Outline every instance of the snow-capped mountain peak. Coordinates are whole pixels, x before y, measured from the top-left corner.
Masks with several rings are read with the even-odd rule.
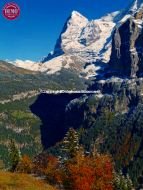
[[[79,13],[75,11],[73,11],[70,18],[67,20],[58,41],[57,42],[55,48],[57,52],[58,47],[60,50],[61,48],[64,53],[70,53],[74,47],[80,46],[76,43],[78,43],[79,37],[84,27],[88,24],[88,20],[87,18],[83,16]]]
[[[40,63],[35,63],[34,61],[28,60],[23,60],[17,59],[14,61],[8,61],[8,62],[13,64],[18,67],[22,67],[22,68],[35,71],[39,71],[40,69]]]
[[[114,22],[118,22],[119,20],[120,11],[114,11],[116,12],[109,13],[106,15],[100,18],[100,20],[107,22],[112,22],[110,21]]]
[[[132,15],[133,14],[138,11],[139,11],[139,8],[140,10],[143,6],[143,0],[133,0],[133,1],[129,9],[129,11]]]
[[[54,52],[52,56],[52,58],[59,56],[63,54],[69,54],[71,55],[80,57],[85,60],[85,62],[93,63],[99,60],[103,61],[104,62],[108,62],[110,57],[111,49],[111,34],[116,22],[115,21],[120,12],[118,11],[107,15],[99,19],[89,21],[87,18],[78,12],[77,11],[73,11],[65,24],[63,29],[55,46]],[[52,55],[48,56],[42,61],[43,63],[48,61],[51,60],[51,56]]]
[[[72,12],[67,20],[57,41],[53,52],[43,59],[41,63],[38,63],[38,66],[32,67],[30,66],[30,69],[34,68],[42,72],[46,72],[48,74],[53,74],[59,72],[63,69],[67,69],[72,70],[79,72],[79,76],[84,73],[85,75],[88,71],[88,76],[92,76],[97,74],[96,71],[100,69],[99,63],[105,63],[109,62],[111,54],[111,48],[112,36],[114,29],[120,25],[124,22],[130,17],[134,15],[138,10],[142,8],[143,4],[143,0],[134,0],[128,7],[128,8],[122,11],[117,11],[106,15],[98,19],[92,20],[88,19],[77,11],[72,11]],[[16,65],[24,67],[22,62],[18,61]],[[31,65],[34,63],[29,63]]]
[[[143,8],[143,0],[133,0],[127,8],[122,11],[121,10],[120,18],[120,22],[118,23],[122,23],[125,22],[128,18],[132,17]]]
[[[82,14],[77,11],[73,10],[71,14],[71,18],[75,18],[76,17],[77,18],[78,17],[82,19],[88,19],[82,15]]]
[[[88,20],[88,19],[78,12],[76,11],[72,11],[72,12],[69,18],[68,19],[66,24],[64,25],[67,25],[68,28],[70,25],[77,25],[82,26],[89,21]]]
[[[97,70],[104,68],[98,64],[96,67],[96,62],[103,62],[105,63],[109,61],[111,52],[111,38],[112,32],[115,26],[115,22],[114,18],[120,13],[118,12],[112,13],[100,19],[93,20],[89,21],[85,16],[74,10],[70,15],[70,16],[67,20],[57,41],[54,50],[52,54],[51,53],[46,57],[42,60],[42,64],[38,63],[38,67],[33,66],[29,68],[35,68],[37,71],[39,67],[41,72],[45,72],[48,74],[53,74],[63,69],[68,69],[78,73],[80,77],[83,73],[86,78],[97,75]],[[24,65],[19,60],[17,64],[17,66]],[[31,65],[33,64],[28,64]]]

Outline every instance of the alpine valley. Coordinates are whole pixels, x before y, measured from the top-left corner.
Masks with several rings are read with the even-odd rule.
[[[43,149],[56,155],[58,151],[58,144],[64,137],[69,128],[73,128],[77,130],[80,138],[80,141],[88,153],[92,144],[99,139],[98,148],[100,152],[111,154],[115,163],[116,170],[128,174],[136,187],[140,185],[143,173],[143,0],[134,0],[126,9],[112,13],[95,20],[89,20],[78,12],[74,10],[67,20],[57,41],[53,52],[48,54],[41,62],[25,61],[17,60],[11,64],[4,61],[0,61],[0,129],[1,133],[0,138],[0,157],[7,165],[8,145],[9,139],[15,139],[22,152],[34,156]]]

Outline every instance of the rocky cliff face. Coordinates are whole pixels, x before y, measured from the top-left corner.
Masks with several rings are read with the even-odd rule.
[[[143,45],[142,47],[143,41],[143,24],[142,20],[143,14],[143,9],[141,9],[132,17],[131,17],[115,30],[113,37],[112,44],[112,52],[109,65],[110,65],[110,68],[114,70],[118,75],[123,76],[127,76],[132,78],[137,77],[141,77],[143,73]]]

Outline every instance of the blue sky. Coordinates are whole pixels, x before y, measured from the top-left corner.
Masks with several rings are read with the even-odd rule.
[[[46,56],[49,52],[53,50],[56,40],[58,37],[67,18],[74,9],[78,11],[90,19],[95,19],[108,13],[125,8],[132,0],[70,0],[15,0],[11,2],[16,2],[20,6],[21,10],[21,15],[17,20],[13,21],[9,21],[4,18],[0,13],[0,59],[10,59],[8,60],[22,59],[23,60],[28,59],[36,61],[40,60],[44,56]],[[10,2],[11,1],[5,0],[0,0],[0,7],[1,11],[6,2]]]

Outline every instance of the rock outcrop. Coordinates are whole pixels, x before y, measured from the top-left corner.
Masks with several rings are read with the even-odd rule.
[[[140,11],[136,13],[134,17],[131,17],[117,28],[114,32],[112,43],[112,51],[110,60],[109,64],[111,69],[113,69],[118,75],[123,76],[123,75],[129,77],[133,78],[137,77],[141,77],[143,73],[143,45],[142,47],[143,41],[143,24],[142,20],[143,14],[143,9],[140,10]]]

